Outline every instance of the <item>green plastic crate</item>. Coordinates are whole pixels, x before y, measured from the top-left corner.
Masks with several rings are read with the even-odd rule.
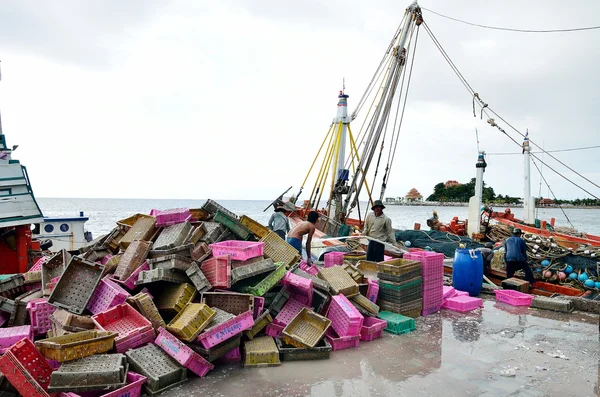
[[[276,263],[277,268],[266,277],[257,284],[253,286],[244,287],[242,292],[249,293],[256,296],[262,296],[272,288],[279,283],[281,279],[285,276],[287,269],[285,263],[281,262],[282,263]]]
[[[400,314],[395,313],[386,311],[382,311],[378,313],[378,318],[382,319],[387,321],[387,326],[384,330],[397,335],[408,333],[416,329],[415,322],[413,318],[407,317]]]
[[[248,228],[243,225],[237,220],[218,210],[215,215],[213,220],[223,225],[238,237],[244,240],[250,240],[254,239],[254,235]]]

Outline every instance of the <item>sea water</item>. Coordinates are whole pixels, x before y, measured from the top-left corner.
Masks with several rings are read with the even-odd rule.
[[[86,224],[86,230],[91,231],[96,237],[109,232],[115,226],[115,222],[137,213],[149,213],[151,209],[186,208],[199,208],[205,203],[205,199],[182,200],[162,199],[112,199],[38,198],[38,202],[44,215],[49,217],[62,216],[76,217],[81,210],[90,219]],[[426,221],[436,209],[441,221],[448,222],[455,216],[462,220],[466,219],[468,214],[468,207],[430,206],[404,206],[388,205],[384,212],[392,221],[393,227],[399,229],[412,229],[415,223],[420,223],[423,230],[427,230]],[[265,200],[215,200],[238,215],[246,215],[265,225],[266,225],[272,213],[271,201]],[[575,228],[580,231],[600,236],[600,209],[586,209],[564,208],[565,213]],[[571,227],[560,208],[539,208],[536,218],[549,221],[552,217],[556,219],[556,226]],[[513,208],[513,212],[517,218],[522,218],[522,208]],[[357,219],[356,210],[350,216]],[[365,208],[367,203],[361,203],[361,209]],[[497,207],[496,211],[504,211]]]

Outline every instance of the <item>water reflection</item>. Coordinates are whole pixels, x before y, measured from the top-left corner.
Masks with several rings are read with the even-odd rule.
[[[483,321],[481,310],[477,310],[466,314],[454,314],[447,316],[451,318],[452,332],[456,340],[463,342],[473,342],[478,341],[481,335],[481,325]]]

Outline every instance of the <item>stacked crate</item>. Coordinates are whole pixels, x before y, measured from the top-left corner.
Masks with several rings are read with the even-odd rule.
[[[426,251],[417,251],[404,254],[405,259],[417,260],[421,262],[422,292],[423,297],[422,310],[422,315],[425,316],[439,311],[443,301],[443,281],[444,267],[443,262],[444,258],[444,254]]]
[[[414,260],[402,259],[394,259],[389,261],[379,262],[377,266],[379,282],[379,288],[377,302],[381,310],[397,313],[410,317],[420,317],[422,309],[422,302],[423,292],[422,287],[421,266],[420,262]]]

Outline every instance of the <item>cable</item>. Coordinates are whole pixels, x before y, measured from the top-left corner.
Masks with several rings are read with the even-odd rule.
[[[570,32],[583,31],[600,29],[600,26],[580,27],[576,28],[558,29],[535,30],[533,29],[522,29],[499,27],[491,26],[473,23],[448,16],[423,7],[420,8],[430,12],[441,17],[449,19],[458,22],[469,25],[488,29],[506,31],[528,33],[549,33]]]
[[[575,151],[593,149],[600,148],[600,145],[597,145],[593,146],[583,147],[566,149],[550,150],[545,150],[541,152],[530,152],[533,153],[539,154],[548,153],[564,152]],[[520,155],[523,153],[514,152],[516,153],[505,152],[501,152],[503,153],[486,153],[486,155]]]
[[[557,199],[555,195],[547,181],[543,175],[535,160],[531,159],[534,165],[540,174],[540,175],[546,185],[554,198],[555,202]],[[571,226],[574,230],[575,229],[574,225],[572,223],[564,210],[560,204],[559,203],[559,207],[563,213],[568,222]]]

